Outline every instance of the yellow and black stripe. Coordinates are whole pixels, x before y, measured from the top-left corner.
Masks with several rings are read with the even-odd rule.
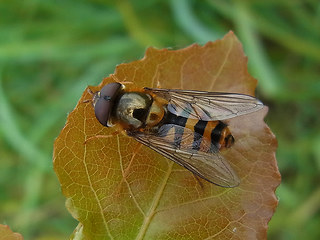
[[[168,129],[167,132],[174,130],[175,132],[173,142],[174,148],[179,148],[183,140],[184,128],[188,128],[194,132],[193,142],[183,144],[189,144],[192,149],[197,151],[201,150],[207,152],[215,152],[223,148],[227,148],[233,145],[234,139],[227,125],[221,121],[206,121],[189,118],[182,117],[168,112],[162,124],[172,124],[175,129]],[[208,140],[211,144],[210,149],[208,149]],[[207,139],[206,144],[203,144],[203,139]],[[168,133],[162,133],[164,137]],[[174,127],[175,126],[180,126],[178,127]]]

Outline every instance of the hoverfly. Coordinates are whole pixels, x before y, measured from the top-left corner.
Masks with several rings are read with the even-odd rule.
[[[223,187],[235,187],[239,185],[240,181],[236,174],[219,151],[232,146],[235,140],[224,120],[257,111],[263,107],[262,102],[252,96],[234,93],[207,92],[203,91],[181,90],[150,88],[145,87],[140,91],[129,91],[124,85],[117,82],[106,84],[100,91],[95,93],[92,99],[96,118],[103,126],[110,127],[118,123],[125,132],[139,142],[147,146],[190,171],[194,174],[210,182]]]

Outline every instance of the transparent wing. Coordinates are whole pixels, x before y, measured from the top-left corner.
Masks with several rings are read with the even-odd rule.
[[[193,173],[210,182],[223,187],[235,187],[239,185],[240,181],[236,174],[231,167],[220,153],[218,149],[208,141],[200,135],[186,128],[171,124],[167,124],[162,126],[156,134],[148,134],[139,132],[129,133],[127,134],[133,137],[139,142],[149,147],[162,155],[184,167]],[[195,150],[194,148],[199,149],[201,144],[201,150]]]
[[[206,121],[223,120],[251,113],[259,110],[263,108],[263,103],[257,99],[251,96],[242,94],[232,93],[210,92],[186,90],[159,89],[155,88],[145,88],[145,90],[150,91],[168,100],[168,109],[171,113],[188,118],[200,119]]]

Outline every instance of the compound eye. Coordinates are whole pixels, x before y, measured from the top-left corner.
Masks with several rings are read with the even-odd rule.
[[[116,96],[122,85],[119,83],[113,82],[115,83],[110,83],[105,86],[100,90],[102,91],[97,92],[94,97],[94,103],[95,115],[97,119],[102,125],[107,126],[111,111],[114,104],[114,100]]]

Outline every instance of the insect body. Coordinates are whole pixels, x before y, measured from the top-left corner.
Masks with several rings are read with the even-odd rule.
[[[129,136],[189,170],[193,173],[210,182],[223,187],[236,187],[241,181],[228,163],[220,153],[223,149],[231,147],[235,141],[227,125],[222,121],[238,116],[251,113],[263,108],[263,104],[257,99],[251,96],[241,94],[167,89],[145,88],[141,91],[127,91],[124,85],[114,82],[106,85],[98,92],[94,94],[93,101],[96,117],[102,125],[109,127],[119,123]]]
[[[205,121],[191,118],[187,118],[175,115],[169,112],[168,112],[164,120],[163,124],[172,124],[172,126],[176,125],[180,128],[182,127],[184,131],[190,131],[194,132],[194,138],[191,146],[193,150],[206,150],[200,147],[202,142],[206,148],[207,141],[211,142],[211,151],[224,148],[228,148],[233,145],[234,139],[230,132],[230,131],[226,124],[221,121]],[[173,144],[180,146],[179,145],[179,137]],[[183,137],[183,135],[180,136]]]

